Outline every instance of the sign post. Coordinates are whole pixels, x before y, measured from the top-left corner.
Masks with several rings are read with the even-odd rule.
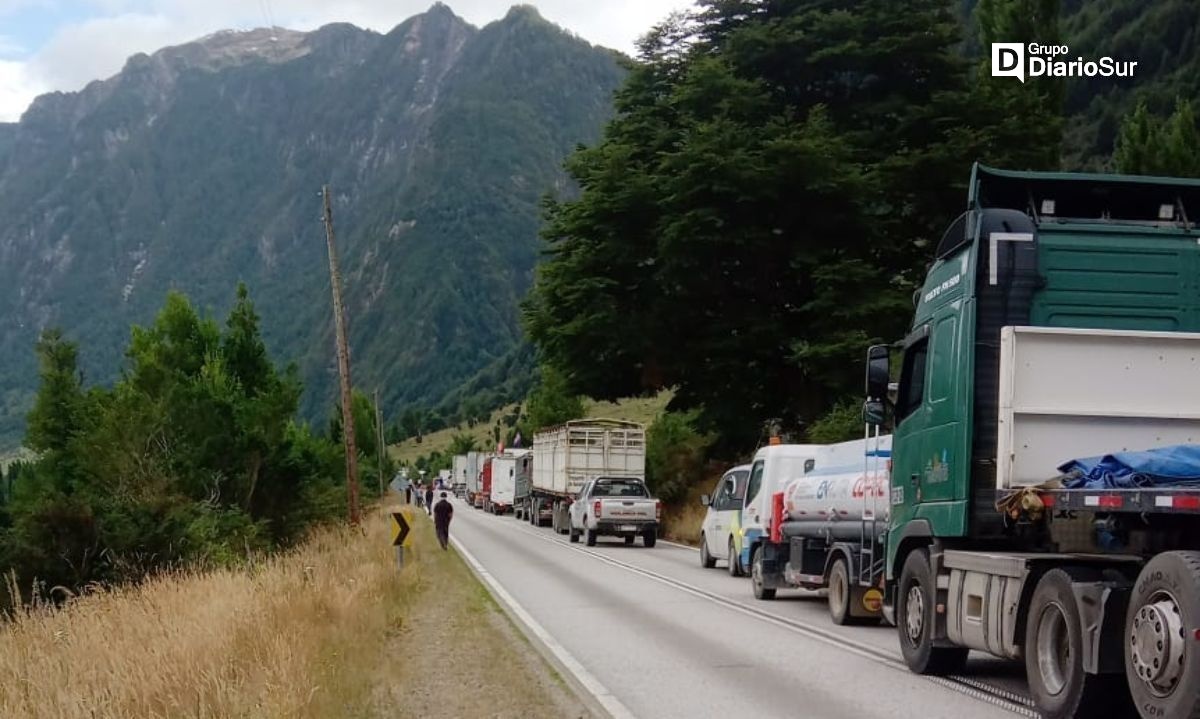
[[[392,513],[392,517],[395,523],[393,534],[393,545],[395,549],[398,569],[403,569],[404,559],[404,549],[407,544],[410,533],[410,527],[406,516],[407,512],[402,509],[401,511]]]

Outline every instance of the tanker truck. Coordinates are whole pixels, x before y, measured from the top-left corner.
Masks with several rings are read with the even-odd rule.
[[[888,514],[887,459],[890,455],[891,438],[883,434],[832,445],[781,445],[775,450],[764,448],[756,454],[747,491],[751,504],[766,502],[766,532],[752,535],[746,541],[754,596],[759,599],[773,599],[778,589],[799,588],[812,590],[828,588],[828,605],[831,619],[839,625],[878,618],[883,594],[869,582],[873,557],[881,557],[880,531],[885,527]],[[784,450],[805,458],[804,463],[793,462],[789,471],[775,471],[778,478],[771,486],[755,478],[770,475],[772,456]],[[759,561],[762,556],[787,557],[782,561]]]
[[[972,649],[1023,662],[1032,701],[1045,718],[1138,715],[1146,719],[1181,719],[1197,716],[1200,699],[1200,360],[1200,232],[1189,218],[1200,217],[1200,180],[1106,175],[999,171],[976,164],[969,182],[966,210],[946,231],[914,301],[914,317],[902,342],[868,349],[864,417],[873,431],[893,434],[886,534],[863,558],[865,585],[883,588],[883,616],[897,626],[901,653],[912,672],[934,675],[958,674]],[[787,564],[806,544],[795,536],[758,552],[763,573]],[[894,358],[899,361],[897,401],[885,401]]]

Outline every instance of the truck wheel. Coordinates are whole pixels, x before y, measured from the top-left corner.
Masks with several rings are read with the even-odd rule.
[[[647,530],[643,535],[643,545],[647,548],[652,548],[656,545],[657,537],[656,530]],[[628,543],[632,543],[632,539],[631,541]]]
[[[631,546],[635,543],[635,536],[625,536],[623,538],[625,546]]]
[[[730,576],[737,577],[744,576],[744,572],[741,566],[739,556],[735,549],[734,539],[731,536],[728,542],[728,554],[727,569]]]
[[[579,532],[573,528],[570,528],[568,532],[569,542],[573,543],[577,543],[579,540]]]
[[[771,600],[775,599],[777,589],[765,587],[764,582],[763,562],[762,557],[763,552],[761,547],[756,547],[752,550],[751,563],[751,574],[754,598],[761,600]]]
[[[927,549],[913,550],[905,559],[898,588],[896,617],[902,653],[909,668],[918,674],[933,675],[945,675],[955,673],[963,669],[969,650],[962,647],[935,647],[932,636],[934,626],[936,594]]]
[[[1194,719],[1200,716],[1200,648],[1193,631],[1200,609],[1200,551],[1173,551],[1157,554],[1141,571],[1131,594],[1125,625],[1125,670],[1133,701],[1143,718],[1176,717]]]
[[[707,543],[706,536],[702,533],[700,540],[700,559],[702,567],[708,569],[715,567],[717,561],[710,554],[707,548]]]
[[[597,542],[597,534],[596,530],[587,529],[586,532],[586,542],[587,546],[596,546]]]
[[[852,591],[846,560],[840,556],[834,560],[830,571],[828,583],[828,606],[831,618],[835,625],[846,625],[856,623],[851,611]]]
[[[1072,588],[1072,581],[1091,581],[1099,578],[1085,571],[1056,569],[1048,572],[1040,579],[1031,598],[1027,616],[1024,649],[1026,670],[1030,691],[1036,706],[1045,719],[1065,719],[1076,716],[1097,716],[1114,713],[1114,702],[1120,698],[1114,687],[1114,678],[1099,674],[1087,674],[1083,666],[1083,644],[1081,620]]]

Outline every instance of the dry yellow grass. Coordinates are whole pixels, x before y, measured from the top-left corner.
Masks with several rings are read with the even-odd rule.
[[[397,573],[388,540],[387,520],[376,512],[358,529],[323,529],[299,550],[271,558],[250,569],[166,575],[136,587],[95,593],[75,600],[61,610],[30,609],[0,627],[0,716],[8,718],[145,717],[328,717],[351,715],[359,698],[367,694],[360,663],[380,651],[390,628],[398,625],[407,589],[418,580],[419,565]]]
[[[133,587],[89,594],[59,609],[30,608],[0,627],[0,716],[4,719],[216,719],[339,719],[343,717],[418,717],[432,719],[482,715],[531,719],[586,716],[579,702],[518,634],[456,555],[437,548],[429,519],[414,512],[412,546],[407,549],[404,571],[396,571],[388,510],[372,510],[360,529],[334,528],[319,530],[304,546],[246,569],[172,574]],[[468,674],[472,691],[462,692]]]
[[[702,494],[711,492],[710,483],[706,482],[702,485],[691,488],[685,501],[678,505],[669,505],[664,507],[663,520],[663,533],[665,537],[673,541],[698,546],[702,525],[707,508],[700,504],[699,499]]]

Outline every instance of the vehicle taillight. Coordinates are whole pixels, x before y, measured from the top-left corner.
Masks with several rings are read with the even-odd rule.
[[[662,501],[656,501],[656,520],[661,520],[662,512]]]
[[[601,513],[601,501],[597,499],[594,503],[593,510],[594,516],[598,518]]]

